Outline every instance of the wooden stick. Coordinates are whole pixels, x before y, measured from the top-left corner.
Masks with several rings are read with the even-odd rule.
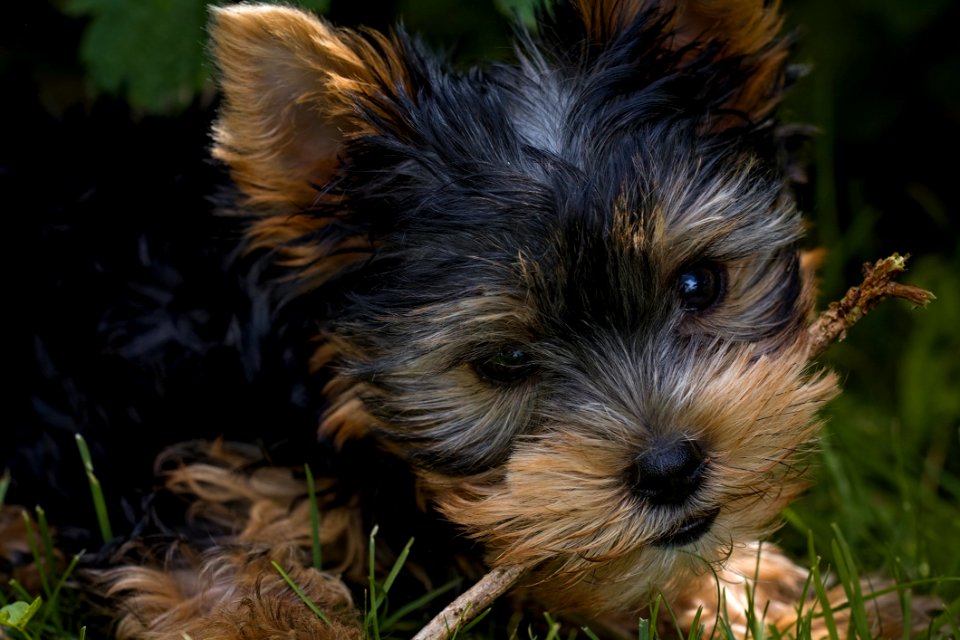
[[[883,299],[890,297],[902,298],[918,306],[925,306],[936,297],[932,293],[921,288],[894,282],[893,278],[906,270],[905,264],[910,255],[901,256],[895,253],[889,257],[879,260],[872,265],[864,264],[863,269],[864,281],[858,286],[850,287],[841,301],[831,303],[808,329],[810,341],[810,358],[819,357],[833,342],[845,339],[847,330],[879,304]]]
[[[820,356],[833,342],[844,340],[848,329],[888,297],[901,298],[923,307],[936,297],[924,289],[894,282],[892,278],[905,271],[907,256],[894,254],[871,265],[866,263],[863,268],[864,280],[859,286],[851,287],[841,301],[831,303],[808,328],[810,359]],[[512,587],[531,567],[512,565],[493,569],[443,610],[414,636],[413,640],[449,640],[455,632],[493,603],[495,599]]]
[[[459,629],[473,618],[478,615],[498,597],[510,588],[525,574],[529,567],[522,565],[511,565],[504,567],[494,568],[481,578],[476,584],[445,608],[414,636],[413,640],[448,640]]]

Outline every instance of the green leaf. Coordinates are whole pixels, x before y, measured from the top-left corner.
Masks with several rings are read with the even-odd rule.
[[[536,27],[535,12],[535,8],[540,4],[539,0],[494,0],[494,4],[500,12],[508,16],[517,18],[524,24],[529,27]]]
[[[210,67],[206,52],[208,2],[201,0],[67,0],[65,11],[71,15],[88,17],[90,21],[83,38],[80,53],[94,87],[99,91],[125,96],[134,107],[150,112],[170,112],[185,107],[207,83]],[[301,0],[300,5],[315,11],[326,11],[330,0]]]
[[[22,601],[17,601],[0,608],[0,625],[10,627],[22,631],[27,624],[41,606],[42,599],[38,597],[29,604]]]
[[[295,4],[298,4],[304,8],[309,9],[318,13],[325,13],[329,8],[330,0],[300,0]]]
[[[207,4],[196,0],[69,0],[65,10],[75,15],[89,16],[91,21],[84,35],[80,52],[94,86],[101,91],[125,95],[133,106],[150,111],[166,111],[186,105],[203,85],[207,76],[204,48]]]

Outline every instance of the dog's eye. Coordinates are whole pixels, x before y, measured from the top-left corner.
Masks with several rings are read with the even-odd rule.
[[[680,274],[678,279],[679,293],[684,305],[685,310],[695,312],[704,311],[717,303],[723,293],[724,283],[723,273],[715,264],[701,263],[688,268]]]
[[[537,367],[529,353],[516,346],[507,346],[502,348],[494,355],[474,363],[474,367],[480,376],[493,383],[506,384],[513,383],[528,377],[537,371]]]

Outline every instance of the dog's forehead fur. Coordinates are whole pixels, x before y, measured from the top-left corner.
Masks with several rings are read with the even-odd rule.
[[[394,312],[455,299],[477,298],[476,314],[491,316],[482,298],[511,296],[517,306],[533,305],[544,324],[614,323],[623,330],[638,331],[654,312],[681,312],[675,280],[683,268],[706,261],[728,268],[732,304],[749,293],[751,305],[740,305],[745,321],[720,333],[743,340],[758,339],[781,330],[797,311],[789,297],[797,294],[795,244],[801,234],[800,219],[782,186],[755,159],[738,149],[703,148],[698,138],[656,131],[639,133],[620,143],[629,148],[615,160],[606,156],[582,160],[604,167],[590,172],[532,147],[522,156],[497,163],[481,161],[467,148],[456,158],[447,153],[425,181],[414,175],[399,197],[394,189],[386,196],[357,189],[349,191],[355,209],[381,206],[404,212],[382,235],[379,257],[367,266],[379,286],[358,312]],[[466,144],[451,137],[450,146]]]
[[[353,95],[362,133],[346,141],[341,154],[345,160],[336,207],[349,210],[353,220],[368,219],[380,248],[370,270],[391,283],[377,288],[389,312],[402,302],[409,307],[446,299],[507,294],[528,303],[533,292],[538,310],[556,319],[599,308],[606,319],[642,320],[644,307],[670,293],[677,271],[698,261],[735,262],[742,282],[756,283],[769,271],[788,276],[794,269],[793,246],[801,234],[800,220],[786,192],[772,127],[741,112],[738,123],[713,131],[709,122],[752,70],[705,54],[690,61],[669,49],[663,35],[664,18],[652,11],[637,21],[621,43],[575,56],[562,50],[570,44],[554,34],[554,41],[525,43],[517,64],[457,73],[423,52],[420,44],[400,34],[394,44],[404,86],[386,83]],[[753,300],[768,299],[748,312],[753,316],[729,332],[744,340],[777,331],[795,310],[780,299],[797,291],[792,275],[751,294]],[[356,312],[376,311],[377,300],[370,298]],[[747,323],[760,330],[744,334]],[[586,291],[594,300],[578,300]]]
[[[427,65],[406,75],[430,78],[444,90],[427,89],[415,95],[366,97],[377,105],[370,110],[373,132],[346,144],[347,171],[342,192],[353,212],[363,211],[382,223],[380,260],[395,274],[387,290],[413,304],[456,297],[511,293],[521,301],[536,292],[541,310],[558,317],[564,309],[599,307],[607,318],[621,306],[637,319],[637,305],[669,291],[677,271],[698,261],[737,262],[741,273],[795,269],[791,255],[802,230],[778,164],[759,154],[769,151],[771,134],[747,124],[736,133],[704,131],[707,104],[698,106],[667,83],[642,84],[626,96],[615,92],[617,74],[599,64],[594,74],[605,81],[577,78],[564,83],[564,69],[550,67],[546,59],[483,72],[455,73],[415,55],[407,55],[408,64]],[[575,305],[564,290],[564,275],[580,297],[585,282],[592,282],[597,304]]]

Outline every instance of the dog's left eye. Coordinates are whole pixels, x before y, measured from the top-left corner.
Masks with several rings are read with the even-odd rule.
[[[495,355],[474,363],[474,367],[480,376],[491,382],[502,384],[514,383],[530,376],[537,371],[537,366],[533,361],[531,354],[518,347],[512,346],[502,347]]]
[[[704,311],[717,303],[722,295],[724,284],[722,271],[715,265],[706,263],[695,265],[687,269],[680,274],[678,280],[679,293],[684,305],[685,310],[696,312]]]

